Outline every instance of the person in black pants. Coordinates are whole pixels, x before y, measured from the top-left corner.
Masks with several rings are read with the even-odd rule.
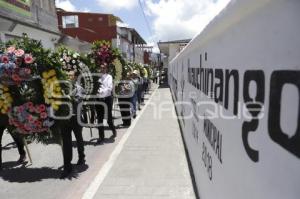
[[[84,165],[85,163],[84,144],[82,134],[82,127],[79,123],[78,119],[83,120],[81,112],[77,112],[78,103],[79,104],[83,97],[84,91],[83,89],[77,81],[78,73],[73,72],[75,71],[70,71],[69,73],[68,71],[69,78],[73,81],[74,85],[74,88],[71,94],[73,107],[73,114],[69,121],[65,122],[66,123],[61,124],[62,135],[63,145],[64,167],[64,170],[60,178],[64,178],[68,176],[72,171],[72,167],[71,163],[72,157],[72,130],[75,136],[77,145],[78,157],[77,165]],[[79,118],[77,116],[77,114],[80,114]]]
[[[137,94],[138,102],[138,110],[141,110],[141,106],[144,102],[143,93],[144,89],[144,85],[143,78],[142,76],[137,77],[139,78],[138,90]]]
[[[122,126],[125,127],[129,127],[131,124],[131,97],[120,97],[122,98],[118,98],[120,110],[123,123]]]
[[[72,131],[73,131],[76,139],[77,145],[78,156],[78,160],[77,165],[81,165],[85,164],[84,144],[82,135],[82,131],[83,127],[79,124],[79,120],[83,121],[84,120],[82,112],[82,110],[77,110],[78,106],[78,105],[83,99],[83,97],[85,92],[83,88],[77,80],[79,75],[79,73],[71,72],[69,75],[71,80],[74,82],[74,89],[72,93],[73,101],[73,115],[70,122]]]
[[[66,121],[60,120],[62,121],[56,121],[56,125],[57,125],[61,132],[62,141],[63,157],[64,164],[63,166],[63,170],[61,174],[60,178],[63,179],[70,175],[72,172],[72,163],[71,165],[72,157],[72,135],[71,133],[72,131],[70,127],[70,121]]]
[[[76,140],[79,159],[78,160],[77,165],[83,165],[85,164],[84,145],[82,135],[82,127],[79,126],[77,121],[76,116],[72,116],[72,118],[68,121],[59,121],[60,124],[58,124],[60,127],[62,137],[63,147],[63,159],[64,163],[63,170],[60,177],[62,179],[67,177],[71,174],[73,170],[71,162],[73,157],[72,140],[72,132],[73,130]]]
[[[132,98],[133,97],[135,90],[135,86],[132,80],[131,79],[131,75],[129,72],[126,77],[118,84],[117,88],[118,96],[118,100],[121,114],[123,123],[122,126],[125,127],[129,127],[131,124],[131,116]]]
[[[99,87],[97,95],[98,97],[98,101],[101,103],[96,105],[96,109],[98,122],[99,128],[98,126],[99,136],[98,142],[103,142],[105,137],[104,132],[104,128],[103,121],[105,114],[107,117],[107,122],[113,134],[110,138],[115,138],[117,134],[113,121],[112,115],[113,99],[112,93],[113,87],[113,79],[111,75],[107,73],[107,66],[105,65],[101,65],[100,68],[100,73],[101,73],[100,77],[98,81],[99,83]]]
[[[17,146],[18,150],[20,156],[17,162],[22,163],[25,161],[26,157],[26,153],[24,149],[24,144],[22,139],[20,135],[10,133]],[[8,124],[7,117],[5,116],[0,116],[1,123],[0,126],[0,171],[2,168],[2,138],[5,128],[6,130],[6,125],[4,124]]]

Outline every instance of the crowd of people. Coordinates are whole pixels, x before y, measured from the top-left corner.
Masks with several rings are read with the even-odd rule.
[[[112,47],[109,41],[94,41],[90,53],[82,54],[62,46],[55,51],[44,48],[40,42],[30,39],[25,33],[22,38],[13,40],[6,43],[0,43],[0,145],[5,128],[10,133],[17,146],[20,155],[18,162],[25,163],[28,150],[24,150],[28,141],[36,141],[44,144],[55,143],[62,145],[63,157],[63,170],[60,178],[68,177],[72,171],[72,133],[73,131],[77,144],[78,158],[77,165],[85,165],[86,159],[84,143],[82,133],[84,127],[97,128],[99,135],[96,142],[101,144],[106,139],[103,121],[105,118],[112,134],[108,139],[114,140],[117,136],[118,126],[114,125],[113,108],[114,103],[119,106],[122,120],[120,127],[129,127],[144,103],[144,96],[149,90],[153,76],[153,70],[148,66],[126,61],[118,51]],[[0,171],[2,168],[2,146],[0,146]]]
[[[85,123],[89,122],[97,126],[99,134],[97,141],[100,145],[105,139],[105,134],[103,121],[105,117],[108,125],[113,134],[108,139],[114,140],[117,135],[117,128],[128,128],[131,124],[132,119],[136,118],[137,114],[137,110],[141,110],[141,107],[144,103],[144,96],[149,90],[151,82],[147,74],[141,75],[139,71],[137,70],[130,71],[125,74],[121,81],[115,83],[112,76],[108,73],[108,69],[106,65],[100,65],[100,74],[96,82],[98,86],[96,92],[96,96],[89,105],[85,106],[78,112],[78,105],[85,102],[85,90],[81,83],[77,80],[80,75],[80,72],[69,71],[67,74],[70,82],[72,82],[72,91],[70,94],[72,101],[72,116],[68,121],[62,122],[63,128],[62,139],[63,145],[64,169],[61,174],[61,178],[65,178],[71,174],[73,169],[71,163],[73,155],[72,152],[72,133],[73,131],[77,144],[78,158],[77,165],[84,165],[86,162],[84,148],[84,143],[82,134],[83,128],[81,121]],[[26,159],[26,153],[24,149],[24,140],[17,134],[11,134],[17,146],[20,156],[18,160],[19,163],[24,163]],[[121,117],[123,123],[120,126],[116,127],[114,123],[113,113],[113,107],[114,99],[117,99],[117,105],[119,106]],[[6,127],[5,125],[1,125],[0,134],[1,138]],[[0,152],[0,170],[2,167],[1,150]]]

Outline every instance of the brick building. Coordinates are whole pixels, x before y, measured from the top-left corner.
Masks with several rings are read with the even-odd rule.
[[[122,26],[122,20],[119,18],[111,14],[92,13],[78,12],[71,12],[65,11],[61,9],[57,9],[58,25],[61,32],[74,38],[91,43],[97,40],[106,40],[112,42],[113,47],[119,48],[122,53],[124,58],[130,61],[134,61],[143,63],[143,51],[141,51],[141,47],[146,44],[143,38],[139,35],[135,29]]]

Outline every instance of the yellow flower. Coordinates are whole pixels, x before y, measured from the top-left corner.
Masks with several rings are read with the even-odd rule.
[[[7,99],[7,102],[10,104],[13,100],[11,96],[10,95]]]
[[[44,79],[48,79],[49,75],[48,76],[48,72],[44,72],[43,71],[42,76]]]
[[[3,94],[4,98],[5,99],[6,99],[10,97],[10,93],[5,93]]]
[[[58,85],[55,89],[55,91],[60,92],[61,91],[61,87],[59,86]]]
[[[58,105],[58,106],[62,104],[62,101],[57,101],[59,100],[55,101],[56,105]]]
[[[57,111],[59,108],[59,107],[56,103],[52,103],[52,108]]]
[[[56,71],[53,69],[52,68],[49,72],[49,77],[55,76],[56,75]]]

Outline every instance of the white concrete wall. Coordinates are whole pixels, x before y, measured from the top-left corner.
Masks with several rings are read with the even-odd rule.
[[[23,33],[26,33],[29,37],[34,39],[37,40],[41,40],[43,45],[45,48],[54,49],[55,47],[56,42],[59,40],[60,36],[56,34],[49,33],[44,31],[19,24],[17,24],[15,28],[14,28],[12,32],[4,31],[2,32],[5,36],[6,34],[18,37],[21,37]],[[8,38],[4,39],[7,40],[7,39]]]
[[[299,24],[300,14],[300,0],[235,0],[218,16],[170,63],[169,72],[169,81],[176,103],[178,114],[182,116],[180,120],[192,165],[200,198],[205,199],[298,199],[300,195],[300,101],[300,28]]]
[[[179,44],[175,43],[176,44],[170,44],[169,47],[169,62],[175,58],[178,53],[180,48]]]

